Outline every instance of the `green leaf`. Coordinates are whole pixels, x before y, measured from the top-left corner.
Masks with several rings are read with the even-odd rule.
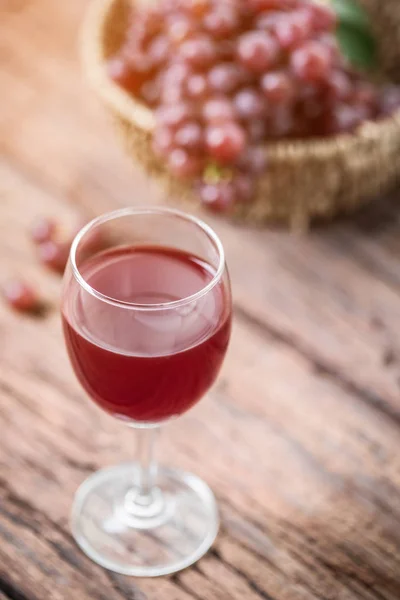
[[[338,28],[337,33],[337,37],[342,50],[344,54],[352,64],[356,67],[364,70],[369,69],[374,67],[376,63],[376,47],[374,39],[372,35],[366,32],[344,23],[341,23]]]
[[[337,37],[343,53],[354,67],[364,70],[373,68],[376,64],[376,46],[369,17],[368,14],[356,0],[322,0],[331,5],[337,14],[339,23],[337,33]]]
[[[371,26],[368,14],[366,12],[358,3],[353,0],[329,0],[332,6],[338,15],[340,23],[359,29],[371,35]]]

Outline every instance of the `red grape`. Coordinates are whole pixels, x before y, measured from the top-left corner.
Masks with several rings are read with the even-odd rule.
[[[312,19],[312,23],[314,30],[319,31],[333,31],[337,24],[337,18],[334,9],[327,5],[323,5],[318,2],[314,2],[309,4],[308,9],[310,11]]]
[[[38,298],[34,290],[31,286],[20,280],[14,279],[16,280],[11,280],[5,283],[2,290],[4,298],[9,305],[16,310],[22,312],[31,312],[38,308],[39,303]]]
[[[203,184],[200,190],[200,196],[203,203],[205,205],[209,208],[217,212],[224,212],[228,210],[233,206],[236,199],[236,195],[235,190],[232,184],[228,182],[223,182],[215,184]]]
[[[134,83],[134,74],[131,69],[126,60],[122,57],[116,57],[108,61],[107,66],[107,70],[110,77],[119,85],[125,89],[129,89],[133,87]]]
[[[347,104],[337,104],[332,111],[327,117],[326,126],[327,132],[331,134],[342,133],[349,133],[355,130],[360,124],[363,119],[363,116],[357,107]]]
[[[161,92],[161,85],[159,79],[149,80],[144,82],[140,89],[140,94],[143,99],[145,103],[152,107],[156,106],[160,100]]]
[[[154,5],[147,7],[143,7],[135,12],[135,16],[132,20],[131,28],[128,32],[128,37],[132,40],[139,39],[146,41],[156,36],[162,30],[162,23],[160,11],[160,7]]]
[[[271,10],[283,10],[287,8],[295,7],[298,3],[297,0],[247,0],[247,4],[249,8],[253,11],[257,13],[264,11]]]
[[[330,53],[324,45],[318,41],[311,41],[294,51],[291,57],[291,64],[294,74],[301,80],[308,82],[326,80],[329,76],[332,65]]]
[[[66,266],[68,260],[70,244],[59,242],[54,240],[50,240],[41,244],[38,249],[40,262],[41,262],[52,270],[62,274]]]
[[[249,146],[240,158],[239,165],[242,169],[254,174],[262,174],[265,170],[268,163],[266,151],[264,147],[256,145],[256,146]]]
[[[315,39],[323,44],[330,55],[331,61],[334,64],[338,67],[343,67],[346,63],[345,57],[341,53],[339,44],[336,35],[332,33],[322,33]]]
[[[206,144],[209,155],[219,162],[228,163],[235,161],[243,151],[246,145],[246,135],[244,130],[237,124],[228,122],[220,125],[211,126],[206,129]]]
[[[364,105],[367,109],[373,113],[377,111],[378,107],[378,94],[374,86],[367,82],[361,82],[356,84],[352,95],[352,99],[354,103]]]
[[[128,69],[129,69],[135,73],[135,79],[138,78],[142,79],[151,75],[152,70],[153,66],[149,55],[144,51],[133,48],[125,51],[123,58],[125,61]]]
[[[157,127],[154,132],[153,137],[152,144],[153,150],[157,156],[163,158],[167,158],[174,146],[174,135],[173,131],[169,128],[164,126],[165,127]]]
[[[168,59],[170,47],[170,42],[167,36],[163,35],[159,35],[152,40],[147,50],[147,54],[151,62],[152,67],[156,67],[158,68],[164,64]]]
[[[271,71],[263,76],[261,80],[261,87],[268,102],[274,105],[279,104],[289,104],[295,99],[296,88],[293,80],[289,73],[281,71]]]
[[[161,91],[160,95],[162,103],[167,104],[175,104],[182,103],[185,95],[185,86],[187,78],[190,76],[191,72],[190,67],[184,63],[174,63],[165,70],[160,73],[159,80]]]
[[[200,158],[192,156],[185,150],[180,148],[175,148],[170,154],[168,160],[168,166],[172,174],[181,179],[191,178],[199,176],[203,169],[203,163]]]
[[[327,83],[329,94],[334,100],[348,100],[353,90],[353,86],[350,77],[345,73],[340,70],[333,70],[330,74],[327,80]]]
[[[54,220],[47,218],[42,217],[37,220],[33,225],[31,229],[31,235],[32,241],[36,244],[40,244],[47,241],[52,239],[56,231],[56,224]]]
[[[176,105],[185,101],[185,97],[183,85],[176,81],[177,82],[171,83],[167,83],[165,82],[162,88],[161,98],[161,102],[165,105]]]
[[[238,116],[242,119],[259,119],[266,113],[266,107],[260,92],[251,88],[244,88],[235,95],[234,100],[234,105]]]
[[[271,11],[267,12],[263,12],[258,15],[255,21],[255,26],[257,29],[261,29],[274,34],[278,25],[284,18],[283,13],[276,11]]]
[[[241,82],[243,75],[237,65],[233,63],[221,63],[213,67],[208,74],[208,81],[211,89],[216,92],[228,95],[234,92]]]
[[[183,41],[191,37],[196,29],[194,22],[190,19],[182,15],[175,16],[171,19],[168,28],[168,35],[170,39],[173,44],[178,45]]]
[[[176,84],[183,85],[192,72],[189,66],[184,62],[176,62],[171,65],[162,72],[161,77],[164,84]]]
[[[187,79],[186,86],[186,92],[188,97],[193,100],[198,100],[202,99],[206,97],[208,92],[208,84],[207,77],[203,74],[194,74]]]
[[[238,55],[239,59],[243,65],[252,72],[260,73],[272,67],[277,63],[279,56],[279,46],[272,36],[265,32],[261,31],[253,31],[244,34],[239,38],[238,47]]]
[[[157,122],[160,126],[173,127],[178,127],[188,120],[194,117],[194,113],[193,109],[190,105],[183,103],[178,104],[164,105],[157,109],[156,114],[156,118]]]
[[[234,106],[230,100],[225,98],[223,96],[219,97],[212,98],[206,101],[203,107],[203,116],[206,122],[215,124],[235,120],[236,114]]]
[[[295,48],[309,38],[312,26],[311,20],[308,14],[304,11],[298,11],[292,13],[289,17],[280,20],[276,25],[274,32],[282,48],[287,49]]]
[[[227,4],[220,3],[215,8],[205,15],[203,24],[206,30],[215,38],[222,38],[232,36],[238,28],[239,24],[238,15],[234,9]]]
[[[183,42],[180,48],[180,54],[193,68],[206,68],[212,64],[216,53],[216,49],[211,39],[207,36],[203,35],[204,36],[197,36]]]
[[[200,124],[196,122],[188,122],[179,129],[177,131],[175,137],[175,144],[187,150],[197,152],[202,151],[204,142],[203,137],[203,130]]]

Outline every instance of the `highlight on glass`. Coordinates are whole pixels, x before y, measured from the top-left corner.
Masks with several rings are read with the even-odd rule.
[[[136,460],[99,471],[88,478],[78,490],[73,506],[71,524],[74,537],[84,552],[100,565],[119,573],[140,576],[154,576],[173,573],[194,563],[209,549],[218,532],[218,512],[214,497],[208,486],[195,475],[157,465],[154,454],[156,437],[160,426],[186,412],[202,398],[216,379],[228,346],[231,329],[231,293],[222,244],[211,228],[197,218],[174,210],[161,208],[128,208],[109,213],[95,219],[79,232],[73,243],[63,285],[62,314],[65,342],[75,374],[91,399],[104,410],[136,431]]]

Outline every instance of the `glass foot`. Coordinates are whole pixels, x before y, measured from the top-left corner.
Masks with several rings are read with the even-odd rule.
[[[139,504],[134,485],[138,478],[137,464],[129,463],[96,472],[83,483],[77,492],[73,506],[71,520],[72,533],[81,549],[95,562],[108,569],[122,574],[142,577],[166,575],[179,571],[191,565],[204,555],[215,540],[219,526],[218,511],[213,493],[203,481],[192,474],[160,467],[150,504]]]

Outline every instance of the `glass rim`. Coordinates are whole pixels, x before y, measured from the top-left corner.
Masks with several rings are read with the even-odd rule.
[[[69,260],[73,274],[79,285],[93,296],[104,302],[120,308],[142,311],[157,311],[178,308],[199,299],[211,291],[220,280],[224,272],[225,266],[225,255],[222,243],[215,231],[202,220],[195,216],[176,209],[164,207],[127,207],[102,214],[89,222],[77,233],[72,243],[69,256]],[[136,215],[164,215],[178,218],[193,224],[203,231],[215,246],[218,254],[218,267],[212,279],[205,286],[195,293],[179,300],[161,303],[146,304],[122,301],[102,293],[91,286],[86,280],[80,271],[76,261],[76,255],[80,243],[89,232],[95,227],[116,219]]]

